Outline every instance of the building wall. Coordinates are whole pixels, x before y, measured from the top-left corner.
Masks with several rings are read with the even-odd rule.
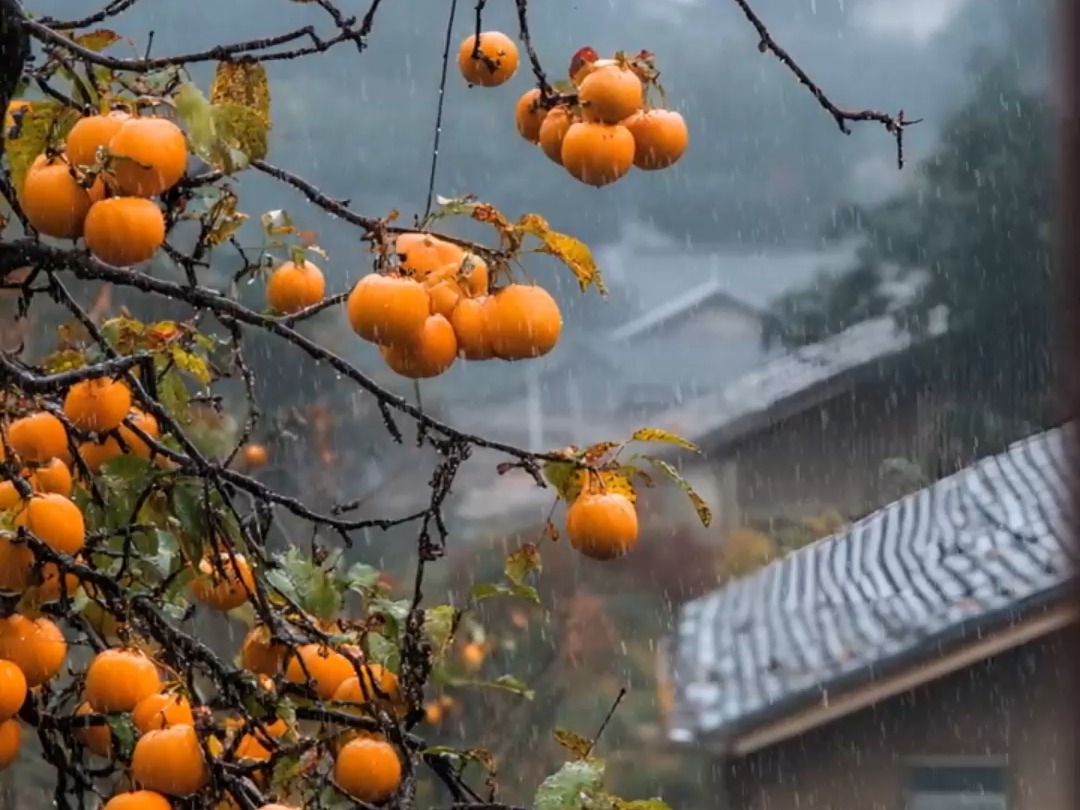
[[[903,810],[905,762],[949,757],[1000,758],[1007,764],[1009,784],[1009,810],[1075,810],[1080,798],[1075,791],[1077,733],[1075,728],[1074,665],[1070,663],[1075,627],[1044,638],[803,735],[731,763],[727,769],[730,810]]]

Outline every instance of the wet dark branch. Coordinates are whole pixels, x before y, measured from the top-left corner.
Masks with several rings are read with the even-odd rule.
[[[874,122],[881,124],[895,139],[898,169],[904,167],[903,133],[906,127],[919,123],[923,119],[907,120],[902,110],[894,115],[868,109],[854,111],[842,109],[833,102],[822,89],[782,46],[777,43],[760,17],[753,9],[749,0],[733,0],[756,31],[759,38],[759,49],[762,53],[771,52],[798,80],[814,97],[820,106],[831,115],[842,133],[851,134],[849,123]],[[517,0],[520,5],[526,0]]]

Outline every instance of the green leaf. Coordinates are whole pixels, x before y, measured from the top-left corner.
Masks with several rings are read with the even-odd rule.
[[[539,549],[535,544],[525,543],[516,551],[512,553],[507,557],[504,568],[504,573],[506,577],[512,584],[520,586],[530,574],[542,572],[542,562]]]
[[[485,682],[479,682],[475,685],[493,687],[520,695],[531,701],[534,698],[535,692],[517,678],[508,674],[505,674],[500,676],[493,681]]]
[[[571,753],[577,759],[583,759],[587,758],[594,745],[593,741],[567,729],[556,727],[553,732],[553,736],[557,743]]]
[[[105,715],[107,723],[113,735],[118,755],[126,759],[130,754],[136,740],[136,731],[128,714]]]
[[[291,586],[293,599],[305,610],[326,622],[336,618],[342,608],[342,595],[331,574],[316,564],[305,554],[297,548],[290,548],[283,557],[278,559],[283,567],[272,572],[282,574]],[[274,581],[276,586],[278,580],[275,576]]]
[[[158,529],[151,532],[154,542],[154,550],[146,559],[162,579],[166,578],[172,571],[179,553],[179,545],[177,539],[172,533]]]
[[[74,37],[73,41],[84,48],[97,52],[101,52],[121,39],[120,35],[111,30],[105,29],[94,30]]]
[[[665,460],[646,455],[639,455],[638,458],[643,458],[662,472],[669,478],[677,483],[682,488],[689,498],[702,524],[707,527],[711,524],[712,516],[711,510],[705,501],[670,463]]]
[[[213,106],[213,121],[220,138],[220,143],[230,150],[231,165],[227,164],[223,167],[226,171],[235,171],[247,167],[251,160],[260,160],[266,157],[268,152],[268,125],[257,111],[238,104],[229,103]]]
[[[380,577],[380,571],[372,566],[358,562],[351,566],[344,575],[345,588],[366,595],[377,590]]]
[[[396,665],[400,655],[397,643],[378,633],[368,633],[365,638],[365,643],[368,660],[394,670],[398,669]]]
[[[449,605],[441,605],[424,610],[423,633],[432,646],[434,656],[438,659],[444,655],[452,639],[453,626],[458,613],[456,609]]]
[[[406,619],[411,607],[411,601],[407,599],[397,600],[392,600],[384,598],[375,598],[370,601],[370,612],[374,615],[381,615],[388,626],[393,628],[392,635],[396,636]]]
[[[174,487],[169,494],[169,502],[171,514],[170,526],[179,541],[185,559],[195,564],[202,558],[204,544],[210,527],[207,514],[205,501],[201,490],[189,484],[181,484]]]
[[[635,431],[630,440],[644,442],[672,444],[695,452],[700,452],[700,448],[693,443],[671,432],[662,429],[654,428],[642,428]]]
[[[604,765],[603,760],[587,759],[567,762],[555,773],[545,779],[538,788],[532,804],[535,810],[597,810],[604,807],[610,807],[610,799],[605,806],[606,795],[603,791]]]
[[[5,131],[5,152],[9,165],[12,184],[17,194],[21,191],[27,172],[34,160],[50,146],[59,143],[79,118],[79,113],[52,99],[35,100],[20,112],[20,123],[16,137],[8,137],[9,132]]]
[[[510,585],[494,583],[480,583],[471,590],[470,597],[473,602],[479,602],[489,598],[502,596],[523,598],[535,604],[540,604],[540,598],[536,588],[530,585]]]

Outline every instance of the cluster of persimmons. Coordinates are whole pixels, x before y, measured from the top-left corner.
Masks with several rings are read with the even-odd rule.
[[[515,118],[518,131],[529,143],[538,144],[544,154],[580,182],[599,188],[623,178],[633,167],[650,172],[673,166],[687,150],[689,136],[686,122],[679,112],[647,105],[647,90],[655,86],[656,75],[645,53],[632,60],[618,53],[614,58],[600,58],[593,48],[581,48],[571,60],[569,77],[576,92],[562,95],[549,104],[538,87],[525,92],[516,103]],[[471,85],[494,87],[506,83],[516,73],[519,63],[518,47],[510,37],[498,31],[488,31],[466,37],[459,46],[458,65],[463,77]]]
[[[357,281],[346,301],[346,314],[354,333],[378,346],[386,366],[401,376],[416,379],[436,377],[450,368],[459,357],[471,361],[497,359],[512,361],[544,356],[554,348],[561,334],[562,318],[557,302],[544,288],[533,284],[508,284],[496,290],[490,284],[489,266],[481,257],[448,240],[427,233],[411,232],[395,236],[392,265],[383,271],[370,273]],[[325,282],[320,269],[312,263],[287,261],[272,271],[265,290],[270,309],[291,315],[324,300]]]
[[[56,414],[47,408],[0,423],[0,461],[19,474],[0,481],[0,525],[11,529],[0,531],[0,593],[17,599],[15,611],[0,617],[0,770],[15,762],[24,736],[19,715],[30,691],[60,676],[68,661],[68,644],[60,625],[41,613],[40,606],[76,595],[81,587],[91,599],[101,596],[96,585],[39,557],[23,530],[56,554],[80,562],[87,551],[87,520],[74,495],[83,484],[71,447],[94,476],[109,459],[126,452],[151,460],[152,449],[131,426],[155,440],[159,432],[153,417],[133,407],[130,387],[123,381],[97,377],[70,385]],[[76,730],[76,738],[92,755],[113,760],[118,742],[110,723],[125,715],[136,736],[125,766],[129,787],[107,801],[106,810],[168,810],[173,800],[198,793],[208,785],[212,757],[243,764],[268,763],[275,748],[301,740],[299,724],[278,717],[254,718],[235,713],[219,718],[206,707],[194,706],[180,679],[154,658],[153,645],[138,641],[131,627],[124,642],[99,650],[79,677],[83,692],[72,715],[87,718]],[[275,641],[266,627],[256,624],[238,650],[241,663],[258,681],[267,705],[275,705],[279,684],[293,684],[344,706],[344,711],[405,713],[395,673],[365,659],[358,646],[330,642],[287,645]],[[362,802],[383,802],[397,791],[403,774],[398,749],[379,734],[349,730],[332,741],[333,779],[339,790]],[[222,551],[199,560],[188,587],[190,599],[216,611],[232,611],[251,599],[256,589],[252,568],[243,555]],[[320,623],[326,633],[343,634],[341,625]]]
[[[166,239],[164,214],[153,198],[162,195],[178,183],[187,167],[188,149],[184,133],[175,123],[163,117],[130,115],[122,110],[80,118],[69,132],[60,152],[46,151],[34,160],[17,190],[17,198],[28,223],[41,234],[55,238],[75,240],[82,237],[89,251],[99,260],[115,267],[128,267],[151,259]],[[13,102],[14,107],[31,105],[27,102]]]

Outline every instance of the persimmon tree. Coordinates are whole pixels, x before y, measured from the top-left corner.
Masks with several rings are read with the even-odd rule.
[[[6,111],[0,191],[12,210],[0,248],[0,281],[24,317],[35,300],[48,299],[67,313],[50,351],[38,358],[6,349],[0,355],[0,767],[10,768],[31,729],[55,775],[55,806],[142,810],[176,807],[311,808],[436,805],[501,810],[495,760],[487,751],[431,746],[424,736],[435,690],[457,687],[498,689],[529,700],[529,687],[510,673],[486,682],[457,676],[446,661],[478,603],[500,597],[536,603],[543,544],[560,538],[594,564],[632,553],[639,540],[636,491],[658,473],[685,489],[700,520],[709,522],[709,509],[668,462],[641,449],[658,442],[697,450],[674,434],[648,428],[586,448],[533,452],[462,432],[385,387],[297,326],[332,307],[342,311],[357,339],[375,343],[389,372],[415,381],[440,375],[457,362],[529,362],[557,346],[563,323],[556,299],[527,277],[528,256],[542,253],[563,263],[586,293],[605,289],[588,247],[531,212],[509,217],[478,198],[439,199],[430,183],[426,208],[406,227],[396,212],[364,215],[269,159],[273,118],[266,64],[364,45],[377,32],[378,0],[358,18],[328,0],[307,0],[325,17],[326,33],[312,26],[187,54],[118,56],[129,44],[108,26],[140,0],[114,0],[78,21],[35,16],[13,0],[0,0],[0,98]],[[521,47],[533,84],[508,110],[523,137],[577,181],[604,187],[634,170],[658,171],[677,163],[689,146],[685,121],[665,105],[654,54],[600,56],[587,47],[573,54],[566,81],[550,81],[529,38],[527,0],[517,0],[517,36],[483,30],[485,0],[477,0],[474,29],[457,48],[458,72],[472,86],[499,87],[518,74]],[[256,380],[243,348],[251,333],[289,345],[364,392],[390,438],[405,442],[407,422],[435,458],[426,505],[409,514],[359,518],[355,502],[316,507],[259,479],[271,451],[253,441],[261,425]],[[425,571],[445,554],[450,539],[443,515],[457,475],[476,447],[503,454],[499,474],[528,474],[568,505],[564,528],[549,522],[542,543],[526,543],[509,555],[501,581],[479,584],[454,605],[425,600]],[[262,211],[239,194],[235,178],[241,171],[267,174],[331,216],[355,226],[365,246],[346,258],[348,267],[369,266],[358,279],[324,271],[336,261],[283,210]],[[561,731],[568,762],[537,787],[533,807],[649,810],[666,806],[658,799],[624,800],[606,791],[597,740]],[[403,589],[348,552],[358,531],[414,529],[415,574]],[[904,117],[837,109],[774,41],[747,4],[735,0],[769,50],[789,66],[845,131],[849,121],[876,120],[901,140]],[[245,621],[248,632],[224,657],[207,642],[207,627],[230,618]],[[88,282],[129,294],[119,315],[82,298],[75,285]],[[453,216],[491,226],[489,241],[465,240],[439,230]],[[283,519],[307,525],[311,543],[271,543]],[[217,65],[210,88],[196,87],[186,69],[207,61]],[[245,305],[238,288],[249,279],[260,282],[266,306]],[[179,315],[166,319],[145,316],[163,301]],[[214,269],[226,258],[240,268],[225,280]],[[245,393],[237,398],[220,393],[232,383]]]

